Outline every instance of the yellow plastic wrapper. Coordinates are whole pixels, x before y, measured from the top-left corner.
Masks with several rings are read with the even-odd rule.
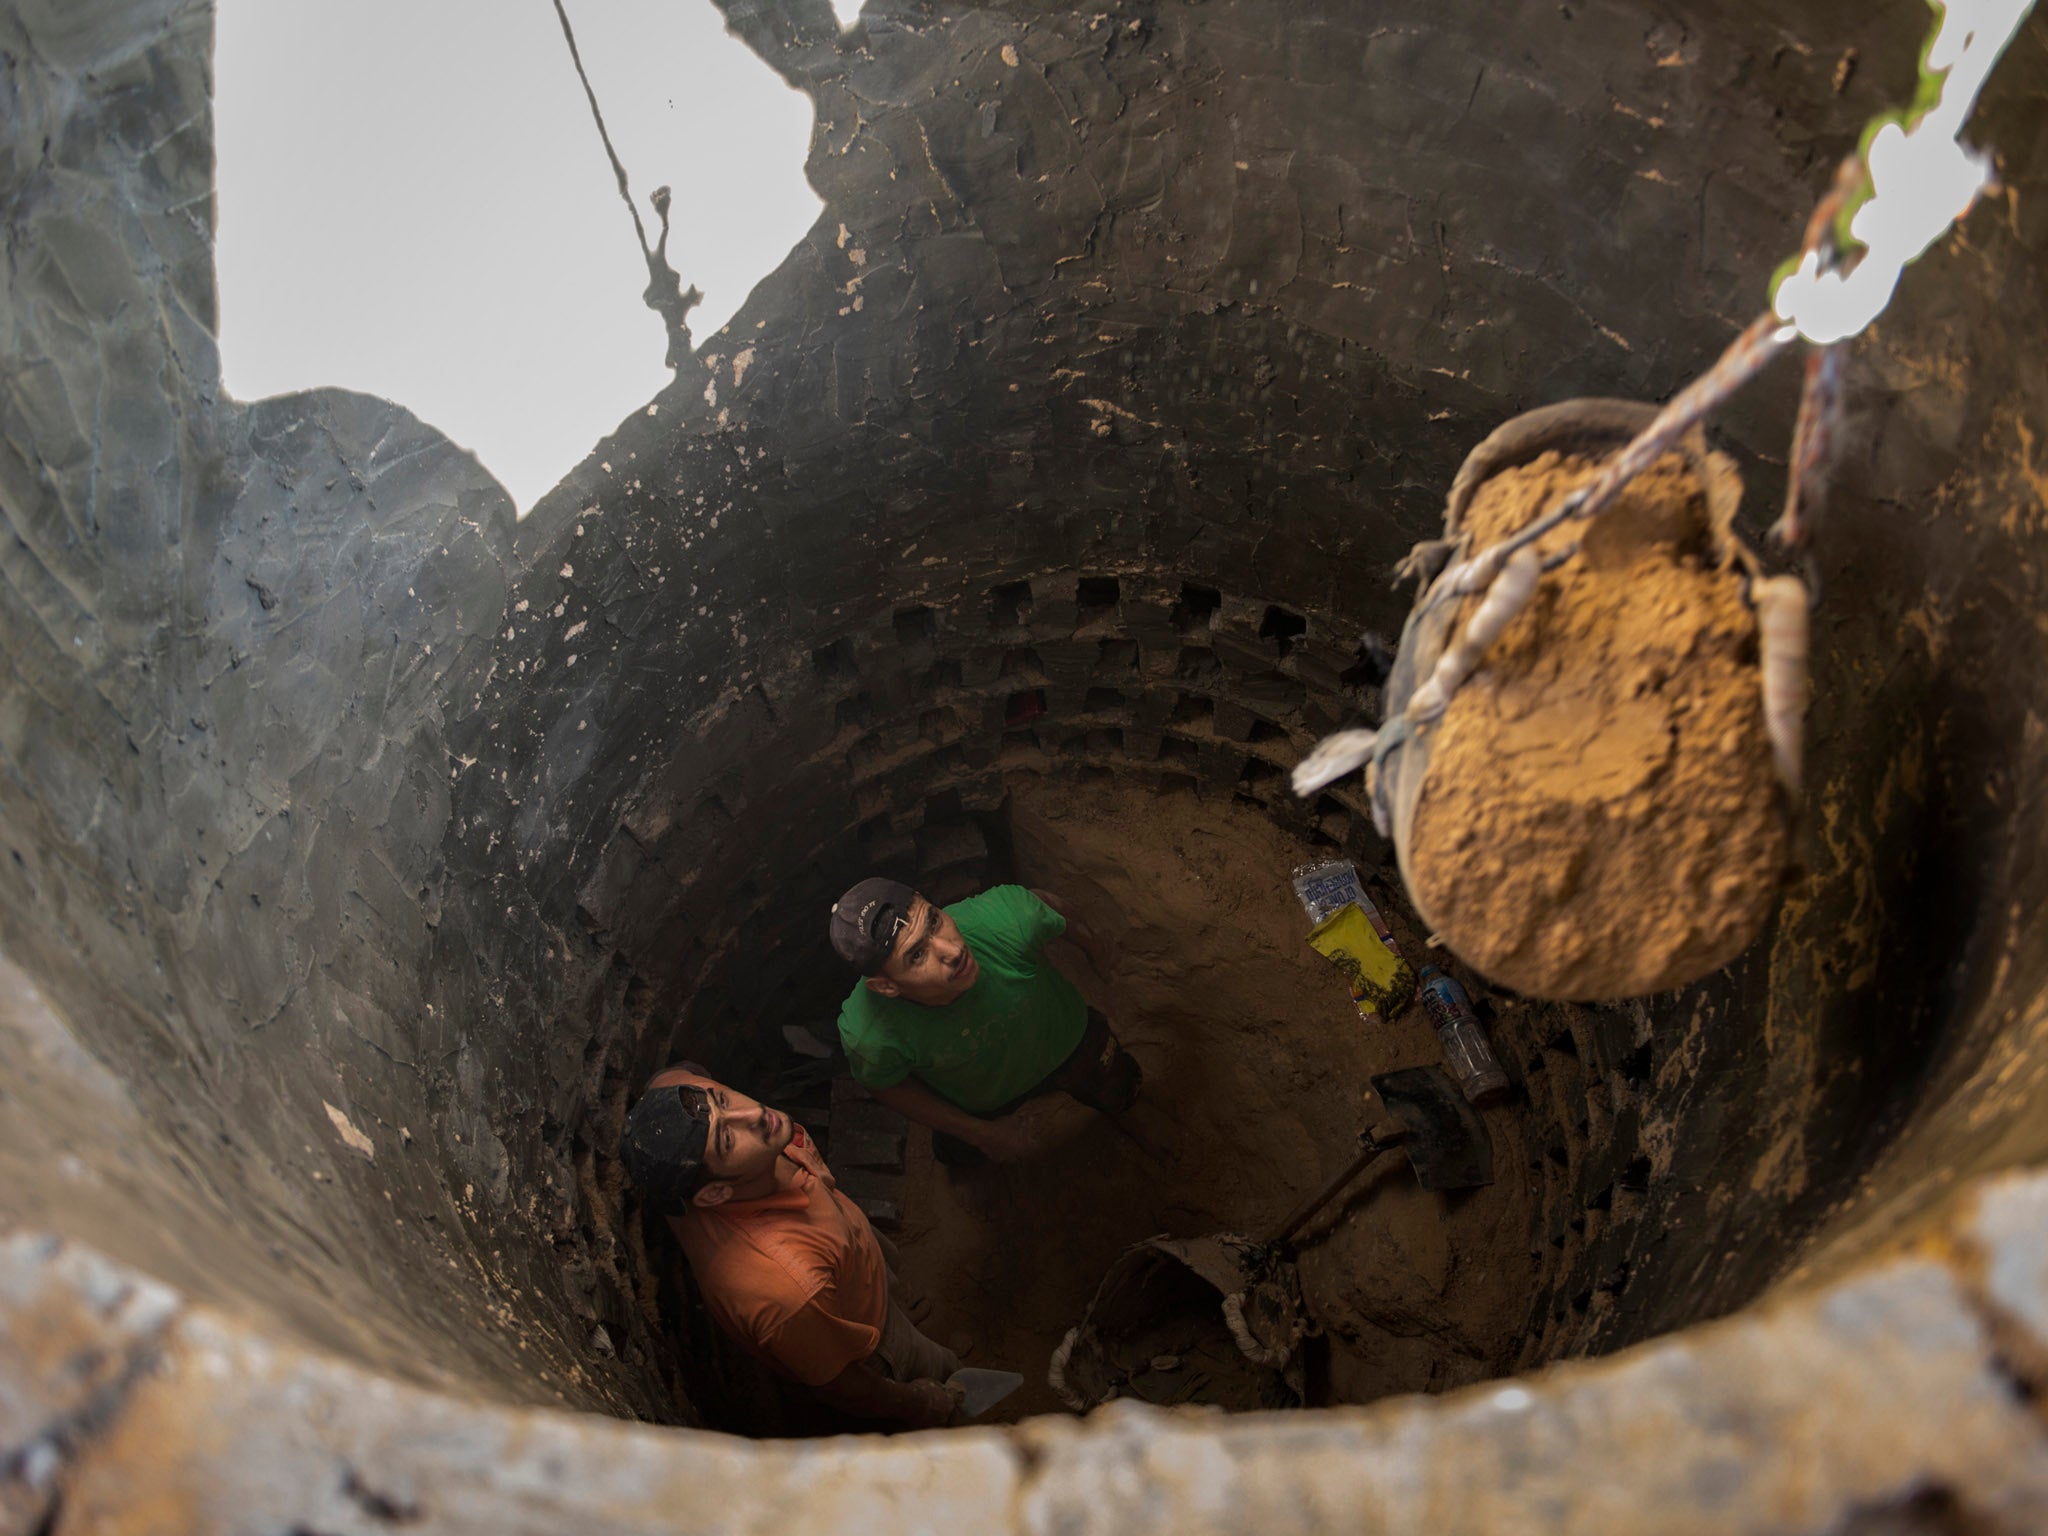
[[[1333,963],[1346,979],[1359,1012],[1366,1017],[1389,1018],[1414,997],[1418,979],[1413,969],[1385,945],[1358,904],[1348,903],[1332,913],[1309,933],[1309,944]]]

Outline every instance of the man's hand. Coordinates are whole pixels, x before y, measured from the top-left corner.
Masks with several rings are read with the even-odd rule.
[[[965,1389],[927,1378],[909,1384],[918,1401],[919,1416],[909,1421],[916,1428],[945,1427],[956,1422],[964,1405]]]
[[[1114,947],[1088,926],[1065,899],[1049,891],[1026,887],[1033,895],[1066,921],[1065,937],[1079,948],[1098,977],[1107,980],[1118,959]]]
[[[911,1428],[935,1428],[955,1422],[964,1403],[965,1391],[929,1378],[897,1383],[871,1359],[851,1362],[836,1379],[813,1389],[821,1401],[846,1413],[862,1418],[891,1420]]]
[[[1082,928],[1080,941],[1092,967],[1100,978],[1108,980],[1119,965],[1120,955],[1115,943],[1092,929]],[[1075,931],[1070,924],[1070,933]]]
[[[1038,1152],[1038,1138],[1013,1116],[999,1120],[987,1121],[973,1143],[991,1160],[998,1163],[1014,1163],[1026,1160]]]

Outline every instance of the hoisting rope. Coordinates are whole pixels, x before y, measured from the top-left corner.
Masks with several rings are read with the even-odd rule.
[[[1909,109],[1872,120],[1808,220],[1799,252],[1773,276],[1772,307],[1749,323],[1710,368],[1675,395],[1646,428],[1609,459],[1597,475],[1514,535],[1443,571],[1425,593],[1415,619],[1450,601],[1484,593],[1479,606],[1398,715],[1376,730],[1350,729],[1325,737],[1293,771],[1292,788],[1303,798],[1369,760],[1378,763],[1419,728],[1439,718],[1485,651],[1535,594],[1540,575],[1574,558],[1577,542],[1541,560],[1529,546],[1559,525],[1599,517],[1627,485],[1799,338],[1811,343],[1794,427],[1784,513],[1772,533],[1782,544],[1802,544],[1801,505],[1817,499],[1839,409],[1846,341],[1883,311],[1903,269],[1969,210],[1990,181],[1988,158],[1963,149],[1958,138],[1991,66],[2013,37],[2035,0],[1928,0],[1937,17],[1921,55],[1919,87]],[[1796,792],[1799,776],[1799,724],[1805,693],[1805,591],[1794,577],[1751,583],[1760,627],[1765,716],[1780,777]],[[1375,792],[1375,819],[1387,830],[1385,809]],[[1454,551],[1468,546],[1467,532],[1447,542]]]
[[[553,0],[565,41],[615,177],[617,188],[631,215],[638,245],[650,277],[642,296],[644,303],[662,317],[667,338],[666,366],[676,370],[689,360],[693,347],[686,315],[703,297],[694,285],[684,292],[680,277],[667,258],[671,193],[667,186],[657,187],[649,198],[660,219],[661,231],[656,246],[649,248],[643,223],[629,190],[627,173],[613,145],[599,103],[582,62],[579,49],[562,0]]]

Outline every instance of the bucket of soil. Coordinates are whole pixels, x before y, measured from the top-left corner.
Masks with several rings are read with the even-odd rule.
[[[1773,907],[1788,846],[1788,809],[1763,712],[1757,615],[1749,600],[1758,566],[1731,528],[1742,491],[1735,467],[1694,429],[1590,521],[1566,519],[1531,546],[1545,563],[1531,599],[1491,644],[1438,718],[1383,738],[1372,787],[1415,907],[1440,940],[1489,979],[1532,997],[1584,1001],[1639,995],[1685,984],[1729,962],[1758,936]],[[1631,401],[1571,401],[1509,421],[1470,454],[1447,500],[1446,536],[1466,562],[1516,534],[1596,475],[1604,458],[1648,425],[1656,410]],[[1427,584],[1407,625],[1388,686],[1387,719],[1395,722],[1482,599],[1452,591],[1456,567]]]

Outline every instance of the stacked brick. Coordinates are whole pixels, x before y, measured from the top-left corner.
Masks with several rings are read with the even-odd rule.
[[[813,1018],[841,977],[823,950],[822,925],[802,922],[858,876],[879,871],[909,880],[944,902],[1008,874],[990,840],[1014,775],[1048,775],[1076,781],[1107,774],[1156,790],[1254,804],[1302,840],[1304,854],[1343,852],[1372,868],[1386,857],[1355,779],[1303,804],[1290,791],[1287,772],[1317,737],[1378,707],[1352,633],[1328,618],[1242,594],[1144,576],[1068,571],[998,581],[885,609],[820,640],[725,711],[694,749],[627,808],[578,900],[585,929],[656,986],[676,1027],[651,1042],[650,1054],[756,1055],[766,1072],[777,1027]],[[764,758],[778,768],[779,797],[759,800]]]
[[[1491,1026],[1498,1052],[1529,1100],[1526,1178],[1537,1196],[1531,1207],[1529,1246],[1542,1285],[1530,1303],[1518,1365],[1611,1348],[1608,1335],[1617,1299],[1648,1245],[1663,1239],[1641,1221],[1652,1168],[1642,1137],[1645,1119],[1652,1111],[1653,1046],[1649,1014],[1640,1002],[1594,1007],[1523,1002],[1500,1010]]]

